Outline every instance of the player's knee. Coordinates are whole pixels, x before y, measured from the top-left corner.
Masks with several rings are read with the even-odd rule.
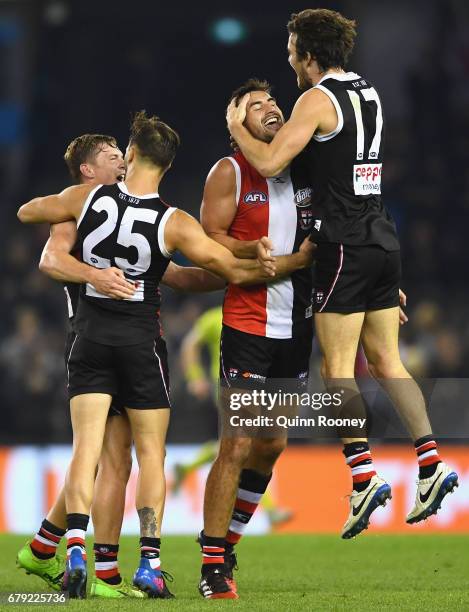
[[[219,460],[226,461],[240,466],[240,468],[244,465],[250,453],[252,442],[251,438],[231,438],[228,440],[226,439],[221,441],[218,457]]]
[[[333,380],[354,378],[354,361],[348,361],[338,358],[340,359],[332,359],[328,360],[324,359],[321,368],[321,374],[324,380],[333,381]]]
[[[287,444],[287,438],[275,438],[277,439],[265,440],[257,440],[253,448],[253,452],[264,462],[273,466],[278,458],[285,449]]]
[[[386,354],[376,354],[372,356],[367,356],[369,373],[376,379],[387,379],[398,378],[402,376],[403,366],[399,358],[394,358]]]

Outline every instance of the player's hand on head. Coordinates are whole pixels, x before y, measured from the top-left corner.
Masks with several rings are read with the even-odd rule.
[[[276,268],[275,257],[273,257],[271,253],[274,248],[272,241],[268,237],[264,236],[258,242],[256,247],[257,255],[257,259],[260,264],[263,268],[266,273],[272,276],[275,276]]]
[[[239,102],[237,106],[235,99],[231,101],[227,109],[226,117],[228,128],[230,131],[233,126],[237,124],[243,124],[246,117],[247,109],[247,105],[251,95],[247,92]]]
[[[114,299],[128,299],[134,296],[135,290],[135,284],[127,280],[121,270],[114,267],[103,269],[96,269],[93,274],[92,283],[96,290],[100,293]]]
[[[400,304],[399,311],[399,319],[400,325],[403,325],[408,322],[408,318],[403,309],[406,306],[407,302],[407,297],[405,293],[400,289],[399,290],[399,300]]]

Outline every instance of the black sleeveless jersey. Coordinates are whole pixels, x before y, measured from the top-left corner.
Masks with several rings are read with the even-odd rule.
[[[308,172],[315,206],[315,217],[312,238],[313,242],[328,242],[359,246],[378,245],[388,251],[399,250],[399,243],[394,222],[381,199],[381,177],[383,161],[384,123],[381,104],[377,91],[369,82],[356,73],[326,74],[316,86],[328,96],[334,105],[338,116],[337,128],[329,134],[315,134],[304,150],[302,156]]]
[[[117,267],[123,271],[126,278],[135,284],[136,290],[134,296],[127,300],[114,300],[101,294],[90,284],[82,285],[77,313],[74,324],[76,332],[95,342],[116,346],[135,344],[160,335],[159,314],[160,302],[159,283],[167,268],[171,255],[166,248],[164,240],[164,229],[167,221],[176,208],[170,207],[161,201],[157,193],[140,196],[129,194],[124,182],[109,186],[98,186],[90,193],[77,224],[78,234],[81,245],[81,257],[83,262],[98,268]]]

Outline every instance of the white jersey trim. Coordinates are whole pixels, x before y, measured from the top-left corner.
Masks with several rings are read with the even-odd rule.
[[[167,249],[164,236],[165,227],[167,222],[170,217],[177,209],[176,207],[169,207],[163,215],[159,224],[158,231],[158,242],[159,248],[163,256],[169,259],[172,257],[172,253]]]
[[[314,134],[313,139],[319,142],[324,142],[329,140],[339,134],[343,127],[344,121],[342,110],[336,97],[331,91],[319,84],[314,87],[320,90],[327,95],[333,104],[335,108],[338,118],[338,122],[336,128],[332,131],[326,134]]]
[[[143,195],[136,195],[129,192],[127,187],[124,182],[119,182],[121,183],[117,183],[118,186],[121,191],[127,195],[134,198],[142,200],[142,199],[146,199],[159,198],[159,193],[157,192],[152,193]]]
[[[90,192],[84,204],[80,215],[77,221],[77,228],[79,227],[88,209],[92,199],[98,189],[99,189],[104,185],[100,184],[99,184]]]
[[[335,72],[331,72],[324,75],[316,85],[316,87],[320,85],[323,81],[330,78],[341,81],[352,81],[363,78],[356,73],[352,72],[342,73]]]
[[[235,172],[236,180],[236,203],[237,207],[239,205],[239,201],[241,190],[241,170],[239,165],[237,161],[232,157],[227,157],[222,159],[228,159],[232,164],[234,168]]]

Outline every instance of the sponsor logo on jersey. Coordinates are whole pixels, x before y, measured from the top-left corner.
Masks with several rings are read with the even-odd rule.
[[[312,312],[312,306],[308,306],[305,311],[305,319],[310,318],[311,318],[313,313]]]
[[[262,382],[264,382],[266,381],[266,377],[261,375],[249,372],[243,372],[242,377],[243,375],[243,378],[258,380]]]
[[[232,378],[236,378],[239,372],[239,370],[235,368],[230,368],[229,371],[229,377]]]
[[[298,207],[304,207],[308,206],[311,202],[312,198],[312,189],[308,187],[308,188],[301,189],[296,191],[294,197],[295,202]]]
[[[300,225],[301,229],[305,230],[309,230],[311,228],[313,221],[313,211],[308,209],[302,209],[298,212],[300,212]]]
[[[314,229],[318,231],[320,230],[322,224],[322,220],[316,219],[314,223]]]
[[[366,195],[381,194],[381,185],[382,163],[376,164],[360,164],[354,165],[353,172],[354,191],[355,195]]]
[[[267,195],[263,192],[259,191],[251,191],[246,194],[243,199],[244,203],[249,204],[261,204],[266,203],[268,199]]]

